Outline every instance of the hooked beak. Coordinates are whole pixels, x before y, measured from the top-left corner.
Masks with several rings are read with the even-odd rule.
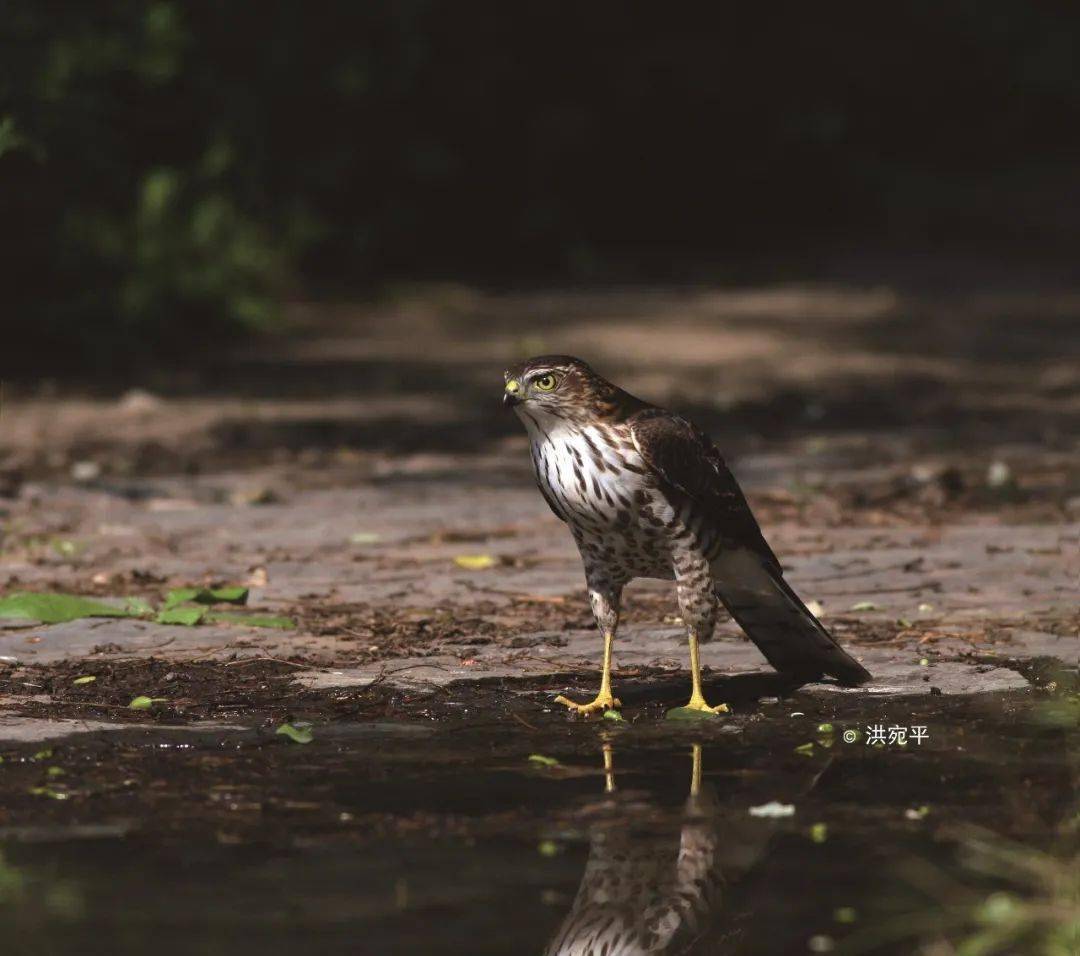
[[[503,399],[504,406],[514,406],[519,404],[523,401],[521,384],[517,379],[512,379],[506,382]]]

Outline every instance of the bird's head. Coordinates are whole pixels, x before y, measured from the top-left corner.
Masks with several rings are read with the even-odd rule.
[[[516,411],[563,418],[591,404],[590,399],[597,399],[600,393],[613,388],[582,361],[571,356],[549,355],[532,358],[506,371],[503,398],[504,404],[514,407]]]

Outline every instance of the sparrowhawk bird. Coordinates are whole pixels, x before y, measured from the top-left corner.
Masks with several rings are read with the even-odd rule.
[[[611,659],[623,587],[635,577],[673,579],[689,642],[692,688],[689,710],[719,712],[726,706],[710,707],[702,695],[698,644],[711,638],[721,603],[774,667],[800,684],[829,675],[850,686],[866,682],[872,675],[838,645],[784,579],[780,563],[766,542],[738,484],[710,439],[687,420],[639,399],[602,378],[579,358],[554,355],[533,358],[505,373],[504,402],[512,407],[527,428],[537,483],[552,512],[569,526],[582,557],[591,607],[604,641],[601,686],[595,700],[581,705],[560,696],[557,700],[583,715],[620,707],[611,690]]]

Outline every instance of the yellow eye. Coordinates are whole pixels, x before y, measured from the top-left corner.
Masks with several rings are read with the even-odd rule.
[[[551,391],[557,386],[557,380],[555,376],[549,373],[537,379],[534,383],[537,389],[541,391]]]

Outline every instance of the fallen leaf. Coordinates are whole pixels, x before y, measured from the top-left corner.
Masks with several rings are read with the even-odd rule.
[[[378,543],[381,539],[381,535],[373,532],[358,532],[351,535],[349,539],[352,544],[363,545],[368,545]]]
[[[285,616],[278,616],[251,614],[243,614],[227,612],[211,612],[207,612],[206,621],[216,623],[235,624],[243,626],[282,629],[288,629],[297,627],[295,619]]]
[[[809,834],[812,841],[819,844],[826,841],[828,833],[827,825],[823,822],[819,822],[812,825],[809,830]]]
[[[866,611],[872,611],[877,609],[877,605],[873,602],[869,601],[862,601],[851,605],[850,610],[855,612]]]
[[[619,712],[618,710],[610,709],[603,712],[603,718],[609,720],[617,722],[625,722],[625,720]]]
[[[491,555],[485,554],[479,555],[459,555],[454,557],[454,563],[459,567],[468,570],[482,570],[490,568],[494,566],[498,563],[497,559]]]
[[[762,818],[783,818],[793,816],[795,812],[795,805],[783,804],[777,801],[771,801],[765,804],[748,808],[748,811],[751,816]]]
[[[0,600],[0,618],[18,618],[34,620],[47,624],[61,623],[89,617],[130,617],[141,616],[142,610],[134,610],[126,606],[117,606],[74,595],[24,592],[15,592]]]
[[[559,766],[560,764],[558,760],[554,758],[539,754],[531,754],[527,757],[529,762],[540,766],[551,767]]]
[[[539,843],[537,849],[540,855],[547,857],[554,857],[559,851],[559,847],[553,840],[544,840]]]
[[[176,625],[193,626],[199,624],[207,614],[207,609],[203,607],[165,607],[155,618],[156,623],[166,625]]]
[[[218,603],[245,604],[249,593],[247,587],[237,586],[229,586],[220,588],[181,588],[170,591],[167,595],[162,610],[168,610],[183,603],[213,604]]]
[[[716,718],[719,714],[711,711],[694,709],[684,706],[668,710],[665,715],[665,719],[676,721],[691,721]],[[725,704],[718,705],[718,707],[721,713],[729,713],[729,707]]]
[[[28,792],[32,795],[45,796],[57,800],[67,800],[71,795],[65,791],[52,787],[43,786],[31,788]]]
[[[97,479],[101,474],[101,467],[99,463],[91,460],[83,460],[73,463],[71,470],[71,476],[74,481],[81,483],[93,481]]]
[[[96,676],[92,675],[87,675],[76,678],[71,683],[76,686],[88,684],[97,680]]]
[[[128,597],[124,599],[124,609],[134,616],[148,616],[153,614],[153,608],[147,601],[140,597]]]
[[[284,736],[296,743],[301,744],[307,744],[313,742],[313,733],[310,727],[292,724],[288,723],[284,723],[276,729],[275,734]]]
[[[150,709],[154,703],[167,701],[167,698],[153,698],[143,695],[139,695],[132,699],[127,708],[137,710]]]
[[[804,756],[813,756],[814,746],[812,742],[808,742],[794,748],[794,752]]]

